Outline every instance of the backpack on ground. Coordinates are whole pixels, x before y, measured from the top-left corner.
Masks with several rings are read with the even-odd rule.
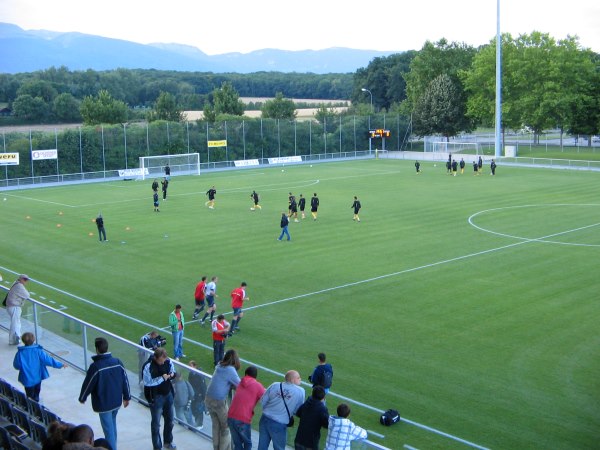
[[[390,426],[400,421],[400,416],[398,411],[393,409],[389,409],[383,413],[380,417],[380,422],[381,424],[386,426]]]

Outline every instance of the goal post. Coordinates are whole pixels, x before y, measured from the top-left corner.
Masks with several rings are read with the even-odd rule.
[[[199,153],[187,153],[185,154],[164,155],[150,156],[143,156],[139,158],[139,164],[142,175],[142,180],[148,177],[157,177],[165,175],[165,167],[169,166],[171,175],[200,175],[200,162]]]
[[[448,153],[454,154],[459,153],[477,155],[482,154],[480,143],[476,142],[441,141],[429,141],[425,143],[425,152]]]

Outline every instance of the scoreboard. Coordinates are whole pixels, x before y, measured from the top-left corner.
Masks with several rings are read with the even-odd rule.
[[[382,129],[376,129],[374,130],[369,130],[369,136],[371,139],[376,138],[389,138],[391,134],[390,130]]]

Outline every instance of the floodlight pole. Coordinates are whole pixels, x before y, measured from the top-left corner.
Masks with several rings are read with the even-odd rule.
[[[369,89],[363,88],[360,89],[362,90],[360,91],[369,93],[370,97],[371,113],[369,116],[368,127],[369,125],[369,131],[371,128],[370,123],[371,115],[374,112],[373,107],[373,98],[372,93]],[[369,151],[370,153],[372,148],[371,143],[372,139],[373,138],[369,137]]]
[[[500,0],[497,0],[497,22],[496,45],[496,94],[495,117],[495,158],[501,157],[502,153],[501,143],[502,123],[502,95],[501,91],[502,87],[502,67],[501,69],[502,55],[501,35],[500,26]]]

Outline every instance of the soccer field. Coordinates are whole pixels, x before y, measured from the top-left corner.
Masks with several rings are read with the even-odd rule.
[[[494,178],[486,166],[482,175],[474,176],[468,165],[464,175],[448,176],[441,164],[423,163],[417,176],[411,161],[365,160],[208,173],[171,179],[168,200],[160,203],[160,213],[153,212],[151,180],[75,185],[2,192],[0,220],[0,271],[7,282],[23,271],[33,279],[28,286],[36,298],[136,342],[150,327],[160,328],[171,343],[166,321],[175,304],[182,303],[187,321],[184,352],[207,369],[212,365],[211,332],[191,321],[194,288],[202,275],[219,277],[217,306],[231,320],[229,292],[246,280],[249,301],[238,333],[228,341],[227,348],[236,348],[244,360],[279,373],[297,368],[305,381],[316,363],[317,352],[325,351],[336,372],[327,405],[332,413],[342,397],[351,400],[353,421],[386,437],[369,439],[391,448],[587,449],[596,447],[600,428],[600,309],[597,264],[600,254],[600,173],[499,166]],[[289,226],[292,242],[278,242],[280,216],[290,191],[308,199],[316,192],[321,203],[317,222],[310,217]],[[388,429],[378,424],[378,410],[398,409],[405,421]],[[100,211],[104,217],[108,241],[100,244],[93,220]],[[362,201],[361,223],[353,222],[351,206],[354,194]],[[215,210],[205,208],[205,192],[214,184],[217,191]],[[252,189],[260,193],[262,210],[250,211]],[[261,369],[258,376],[265,386],[280,377]]]

